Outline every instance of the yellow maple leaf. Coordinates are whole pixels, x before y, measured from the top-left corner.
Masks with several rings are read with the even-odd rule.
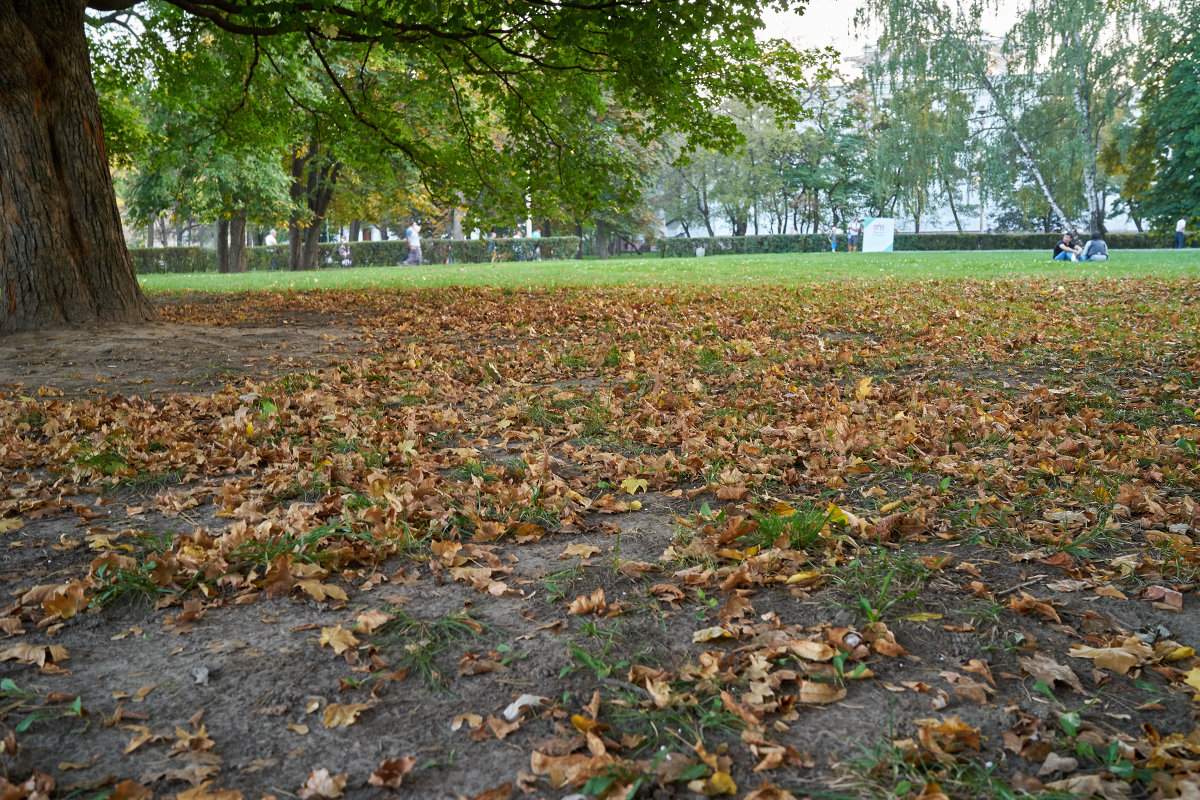
[[[348,650],[356,648],[360,642],[350,631],[343,628],[339,625],[334,627],[323,627],[319,641],[320,645],[331,647],[336,654],[340,655]]]
[[[371,706],[363,703],[343,704],[331,703],[326,706],[323,722],[324,728],[347,727],[356,722],[359,714]]]
[[[595,555],[600,552],[600,548],[592,545],[575,543],[567,546],[559,557],[560,560],[574,557],[587,558]]]
[[[1186,673],[1185,672],[1183,682],[1200,692],[1200,667],[1196,667]]]
[[[850,520],[846,512],[834,503],[830,503],[826,511],[826,516],[830,522],[842,525],[850,525]]]
[[[645,479],[640,479],[632,477],[626,477],[620,484],[622,490],[627,494],[635,494],[639,488],[645,493],[648,489],[648,481]]]
[[[394,618],[394,615],[376,609],[372,609],[362,613],[357,616],[356,621],[355,630],[363,633],[366,635],[370,635],[383,625]]]
[[[733,633],[720,626],[716,626],[699,630],[693,633],[692,640],[695,643],[702,643],[724,638],[733,638]]]
[[[871,377],[864,377],[858,381],[855,391],[856,399],[860,401],[865,400],[870,393],[871,389],[872,379]]]

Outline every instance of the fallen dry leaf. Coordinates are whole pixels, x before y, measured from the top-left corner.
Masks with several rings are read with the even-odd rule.
[[[415,768],[417,758],[409,757],[393,758],[384,760],[372,774],[368,780],[369,785],[390,788],[399,788],[402,784],[403,778]]]
[[[357,648],[360,642],[351,631],[344,629],[340,626],[322,628],[319,642],[322,646],[331,647],[338,656],[348,651]]]
[[[298,792],[300,800],[333,800],[342,797],[348,778],[347,774],[332,776],[328,769],[321,768],[311,772]]]

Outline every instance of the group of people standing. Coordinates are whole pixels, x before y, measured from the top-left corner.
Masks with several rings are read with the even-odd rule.
[[[856,252],[859,248],[862,232],[862,221],[856,217],[848,220],[845,231],[847,238],[849,252]],[[823,226],[821,230],[828,238],[831,252],[836,252],[838,236],[841,232],[836,225]]]

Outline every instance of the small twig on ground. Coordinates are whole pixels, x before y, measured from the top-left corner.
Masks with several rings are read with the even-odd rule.
[[[1042,582],[1045,578],[1045,575],[1037,578],[1021,583],[1007,589],[1002,590],[995,593],[997,597],[1012,593],[1019,590]]]

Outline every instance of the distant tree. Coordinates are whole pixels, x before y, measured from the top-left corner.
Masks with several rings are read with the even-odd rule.
[[[1064,210],[1066,190],[1083,198],[1089,226],[1102,229],[1105,217],[1104,198],[1110,186],[1100,168],[1100,155],[1110,126],[1120,119],[1132,96],[1132,66],[1137,60],[1143,16],[1154,0],[1121,3],[1119,13],[1111,13],[1107,0],[1027,0],[1015,26],[997,43],[985,38],[981,24],[989,6],[973,0],[868,0],[868,6],[879,14],[885,29],[879,44],[893,79],[902,82],[936,81],[953,90],[977,93],[984,102],[982,111],[996,120],[1000,138],[1008,144],[1026,180],[1039,191],[1061,227],[1071,227],[1071,216]],[[1072,188],[1052,186],[1047,174],[1059,168],[1053,161],[1064,157],[1063,148],[1045,151],[1021,119],[1031,109],[1049,102],[1070,110],[1056,120],[1062,132],[1069,132],[1069,158],[1078,169],[1078,183]]]

